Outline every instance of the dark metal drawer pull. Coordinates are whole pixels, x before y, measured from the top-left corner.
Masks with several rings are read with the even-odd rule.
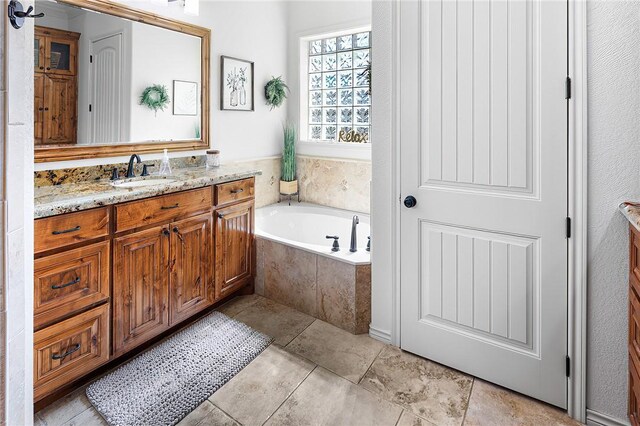
[[[52,360],[58,360],[63,359],[67,356],[79,350],[82,344],[78,343],[73,346],[73,347],[62,354],[53,354],[51,357]]]
[[[236,194],[241,193],[244,191],[241,187],[240,189],[236,189],[230,190],[231,195],[232,194]]]
[[[80,282],[80,277],[78,277],[74,279],[74,280],[64,284],[58,285],[52,285],[51,288],[54,289],[60,289],[76,284]]]
[[[161,206],[161,209],[164,210],[174,209],[179,207],[179,203],[174,204],[176,205],[170,206]]]
[[[52,234],[54,235],[58,235],[73,232],[77,231],[81,229],[81,226],[76,226],[76,227],[64,230],[58,231],[53,231]]]

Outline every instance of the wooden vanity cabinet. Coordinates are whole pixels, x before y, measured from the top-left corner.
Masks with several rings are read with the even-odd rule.
[[[245,285],[252,277],[252,254],[254,218],[254,201],[250,200],[218,209],[216,213],[215,239],[216,243],[216,299],[223,298]]]
[[[176,326],[251,283],[254,222],[254,179],[250,178],[223,184],[147,198],[104,207],[40,219],[35,221],[35,305],[34,382],[36,401],[90,373],[103,364],[123,355]],[[83,349],[76,349],[78,342]]]

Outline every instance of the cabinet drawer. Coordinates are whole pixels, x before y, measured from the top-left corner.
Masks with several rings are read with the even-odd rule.
[[[36,401],[88,373],[109,360],[109,348],[108,344],[109,328],[109,314],[108,305],[103,305],[41,330],[34,334],[34,397]]]
[[[35,252],[39,253],[44,251],[90,240],[108,235],[109,231],[109,209],[106,207],[65,214],[36,220],[34,223],[34,238]]]
[[[198,189],[160,196],[121,204],[115,206],[116,222],[116,232],[139,228],[149,225],[165,222],[169,222],[189,216],[204,212],[213,207],[212,198],[210,186]]]
[[[34,327],[38,328],[87,307],[105,300],[109,298],[109,271],[110,241],[105,241],[98,243],[48,256],[35,260],[34,267]]]
[[[216,206],[219,206],[254,197],[254,178],[249,178],[232,182],[215,185],[216,199]]]

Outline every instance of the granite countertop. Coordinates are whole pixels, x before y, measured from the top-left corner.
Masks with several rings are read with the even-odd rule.
[[[204,167],[192,167],[173,169],[172,175],[166,177],[175,180],[169,183],[151,186],[130,188],[117,188],[112,186],[108,180],[90,181],[73,183],[51,186],[36,187],[34,195],[34,215],[35,219],[108,205],[206,186],[218,183],[222,183],[259,175],[262,171],[240,164],[230,164],[208,170]]]
[[[619,205],[619,209],[622,213],[628,220],[636,229],[636,230],[640,231],[640,203],[624,202]]]

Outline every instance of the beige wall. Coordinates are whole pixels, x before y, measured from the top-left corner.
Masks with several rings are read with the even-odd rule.
[[[302,156],[298,156],[297,162],[300,197],[302,201],[348,210],[366,213],[370,213],[370,196],[371,162],[352,160]]]
[[[2,43],[0,43],[2,63],[2,77],[0,81],[0,106],[4,107],[1,116],[3,171],[0,175],[3,183],[1,217],[3,240],[2,246],[3,262],[0,308],[0,376],[3,384],[0,393],[0,423],[11,425],[31,424],[33,420],[32,409],[32,344],[33,316],[32,312],[33,290],[32,280],[33,272],[33,86],[33,20],[27,19],[24,27],[19,30],[12,28],[4,17],[1,28]],[[32,2],[23,2],[25,9]]]

